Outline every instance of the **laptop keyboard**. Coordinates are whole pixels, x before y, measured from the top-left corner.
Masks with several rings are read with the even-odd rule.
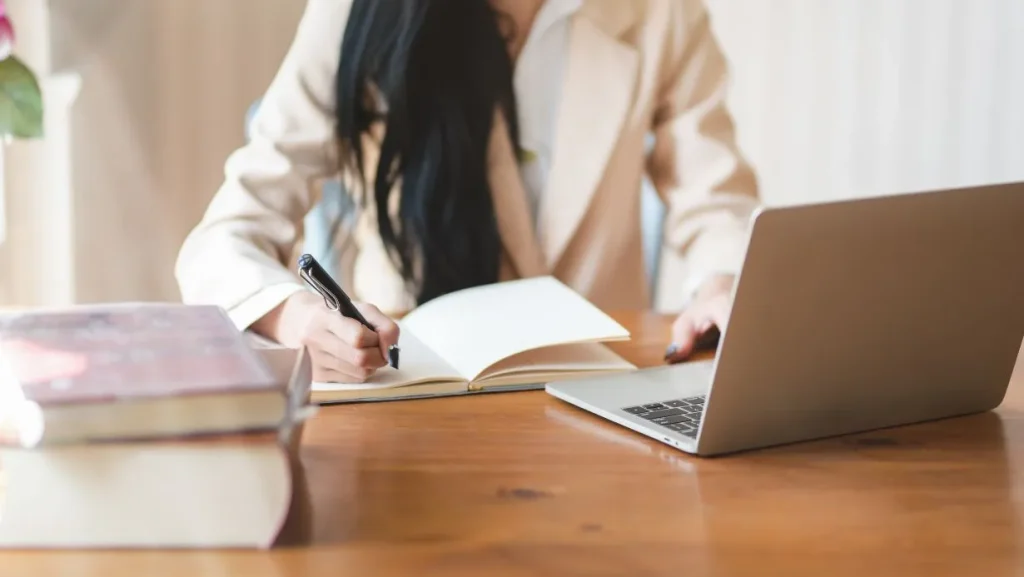
[[[692,438],[696,437],[701,418],[705,400],[705,396],[699,396],[625,408],[624,411],[652,422],[673,431]]]

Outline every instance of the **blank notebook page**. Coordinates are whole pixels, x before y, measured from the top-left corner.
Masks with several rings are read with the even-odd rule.
[[[399,344],[401,348],[399,370],[386,367],[379,369],[368,383],[314,383],[318,391],[342,390],[369,390],[394,387],[428,382],[449,381],[463,381],[458,372],[407,330],[403,327],[400,336]]]
[[[413,332],[468,380],[472,380],[491,365],[507,357],[529,350],[549,346],[581,342],[624,340],[629,338],[628,331],[581,296],[551,277],[538,277],[483,286],[440,297],[418,308],[403,319],[402,326]]]

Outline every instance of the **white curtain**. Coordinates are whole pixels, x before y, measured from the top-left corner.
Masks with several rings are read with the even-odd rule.
[[[1024,179],[1024,0],[708,0],[714,24],[731,61],[734,74],[732,104],[738,120],[742,145],[758,167],[766,198],[772,203],[790,203]]]

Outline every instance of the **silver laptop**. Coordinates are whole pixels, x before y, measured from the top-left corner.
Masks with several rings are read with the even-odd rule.
[[[733,309],[714,360],[547,384],[546,391],[557,398],[684,451],[700,455],[716,455],[986,411],[1001,404],[1024,339],[1024,182],[760,210],[754,218],[745,260],[733,294]]]

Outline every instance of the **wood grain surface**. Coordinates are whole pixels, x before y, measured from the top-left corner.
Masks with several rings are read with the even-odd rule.
[[[1020,364],[1005,403],[992,413],[709,459],[693,458],[565,405],[541,392],[507,393],[471,397],[326,407],[305,429],[299,497],[279,546],[270,551],[0,552],[0,575],[9,576],[331,576],[651,576],[714,575],[857,576],[983,576],[1024,575],[1024,383]],[[614,347],[640,366],[659,365],[671,319],[642,312],[615,315],[634,333],[634,341]]]

